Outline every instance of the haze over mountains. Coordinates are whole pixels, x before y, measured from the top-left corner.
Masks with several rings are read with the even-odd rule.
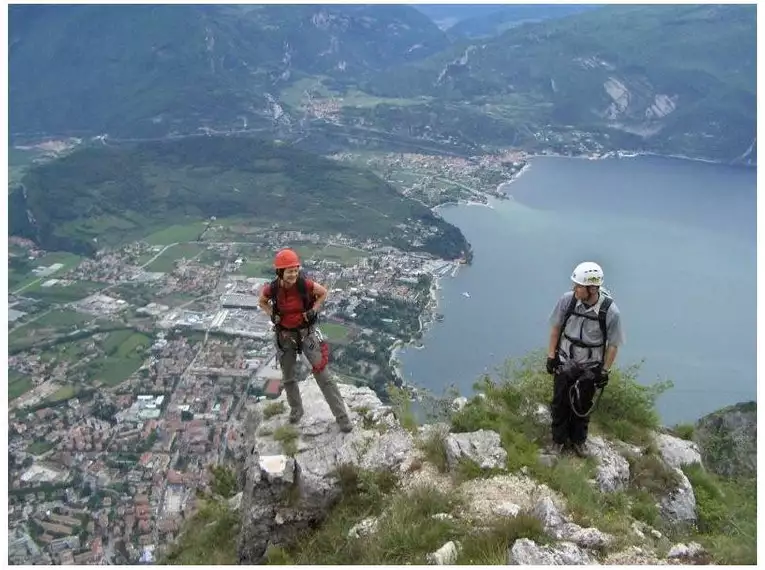
[[[687,155],[725,161],[750,161],[754,158],[756,118],[755,55],[755,6],[605,6],[514,27],[489,38],[465,38],[441,29],[418,9],[407,5],[84,6],[11,6],[9,11],[10,127],[13,139],[60,135],[131,137],[159,137],[200,132],[204,127],[221,131],[261,129],[295,141],[310,132],[364,128],[416,141],[447,145],[462,153],[512,145],[537,150],[571,142],[585,148],[625,149]],[[328,116],[310,111],[317,102],[326,101],[338,108]]]

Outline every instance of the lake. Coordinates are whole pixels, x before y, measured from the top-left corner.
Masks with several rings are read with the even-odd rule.
[[[664,424],[690,422],[725,405],[756,398],[756,170],[748,168],[726,166],[686,160],[644,156],[598,160],[536,156],[518,180],[504,186],[511,200],[492,200],[492,207],[460,205],[439,209],[444,218],[460,228],[474,248],[474,264],[462,268],[456,277],[441,280],[440,309],[446,320],[432,324],[423,339],[424,349],[407,348],[399,354],[406,380],[439,394],[452,383],[465,395],[471,394],[474,381],[483,373],[492,372],[509,357],[520,357],[547,344],[549,314],[560,295],[570,288],[569,276],[575,264],[589,259],[603,265],[606,283],[622,313],[627,339],[617,358],[617,367],[643,361],[638,381],[649,384],[659,379],[671,379],[675,387],[660,398],[657,406]]]

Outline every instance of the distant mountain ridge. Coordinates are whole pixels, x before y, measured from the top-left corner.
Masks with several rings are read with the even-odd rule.
[[[351,141],[386,133],[399,138],[475,150],[513,146],[535,151],[627,150],[687,156],[730,162],[754,163],[756,155],[756,6],[743,5],[608,6],[510,29],[498,36],[483,39],[453,38],[411,5],[93,6],[11,6],[9,10],[9,117],[11,138],[61,135],[92,136],[104,133],[120,138],[158,138],[210,129],[264,131],[279,139],[298,140],[329,129]]]
[[[264,118],[273,102],[269,97],[297,78],[318,73],[338,80],[339,84],[361,80],[390,66],[426,57],[448,46],[447,36],[423,14],[408,6],[239,5],[15,6],[9,8],[9,112],[11,133],[103,133],[147,136],[189,131],[203,125],[270,125]]]
[[[368,83],[365,88],[378,96],[395,97],[437,96],[440,100],[482,108],[496,118],[498,125],[507,120],[508,133],[520,123],[537,132],[547,127],[588,131],[606,128],[633,136],[635,150],[708,157],[732,162],[743,155],[753,156],[756,133],[756,14],[754,5],[683,5],[675,6],[610,6],[558,19],[515,27],[494,38],[477,41],[466,40],[421,62],[396,68]],[[524,116],[518,117],[517,106],[530,108]]]

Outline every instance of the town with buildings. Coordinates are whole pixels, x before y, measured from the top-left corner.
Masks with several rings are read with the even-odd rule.
[[[198,494],[211,486],[211,466],[221,464],[249,405],[260,399],[277,398],[282,390],[271,321],[257,306],[262,287],[273,279],[272,256],[286,244],[298,250],[305,273],[330,291],[318,325],[331,346],[330,368],[338,381],[367,385],[383,396],[390,383],[405,388],[415,398],[416,387],[406,385],[397,368],[396,351],[407,343],[419,343],[426,326],[439,318],[436,296],[439,279],[453,274],[466,259],[446,261],[422,252],[406,252],[374,240],[227,223],[214,218],[185,227],[173,226],[141,240],[99,250],[92,258],[41,250],[31,241],[14,236],[9,239],[9,562],[15,564],[113,564],[156,563],[198,506]],[[433,206],[453,201],[486,202],[503,194],[497,186],[521,172],[526,156],[511,153],[470,159],[389,153],[372,155],[335,155],[340,161],[360,161],[387,178],[401,193]],[[432,230],[414,221],[400,230],[416,251]],[[307,376],[311,367],[302,362],[298,374]]]
[[[13,238],[11,256],[23,256],[34,266],[26,284],[11,288],[9,322],[9,562],[15,564],[102,564],[155,562],[197,506],[197,492],[209,487],[211,466],[220,463],[248,402],[280,396],[281,385],[270,321],[256,305],[262,286],[272,278],[271,258],[283,244],[293,245],[301,255],[306,273],[331,291],[319,325],[332,346],[332,369],[340,382],[367,383],[377,389],[397,377],[392,365],[378,361],[395,343],[409,342],[433,316],[436,280],[456,270],[460,262],[440,260],[424,253],[407,253],[375,243],[356,243],[342,236],[325,237],[297,232],[264,232],[246,237],[250,242],[223,242],[213,221],[206,234],[210,241],[152,245],[143,241],[100,252],[93,258],[47,264],[48,255],[27,241]]]

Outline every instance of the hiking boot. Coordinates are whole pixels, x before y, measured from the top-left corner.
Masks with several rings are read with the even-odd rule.
[[[290,412],[289,419],[289,423],[294,424],[298,423],[302,417],[304,412],[302,408],[293,408]]]
[[[342,418],[337,418],[337,422],[339,427],[342,432],[347,433],[351,432],[353,429],[353,425],[347,416]]]
[[[565,444],[561,443],[553,443],[546,450],[548,455],[554,456],[558,456],[562,455],[565,449]]]
[[[580,443],[576,443],[572,444],[572,448],[574,452],[577,456],[581,458],[585,458],[589,457],[589,453],[586,446],[585,442]]]

